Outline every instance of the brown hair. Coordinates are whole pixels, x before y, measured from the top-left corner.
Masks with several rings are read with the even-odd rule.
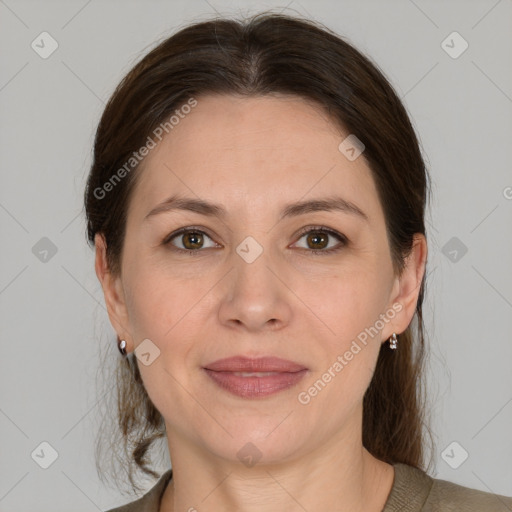
[[[159,44],[131,69],[115,90],[104,111],[96,133],[93,160],[85,192],[88,240],[93,245],[95,233],[103,233],[107,244],[107,259],[111,273],[119,274],[128,205],[141,167],[137,165],[114,183],[111,178],[147,140],[148,136],[175,111],[193,98],[209,93],[255,96],[280,93],[299,96],[323,108],[332,120],[365,143],[364,157],[370,167],[384,212],[393,265],[396,273],[400,274],[416,233],[426,235],[424,216],[429,190],[428,175],[416,135],[404,107],[388,81],[375,64],[345,40],[319,23],[267,11],[242,21],[220,18],[195,23],[182,29]],[[422,281],[413,322],[399,337],[399,350],[393,351],[382,343],[374,375],[363,400],[363,445],[377,458],[392,464],[400,462],[424,469],[424,429],[433,439],[425,421],[426,401],[424,378],[425,341],[422,310],[426,276]],[[133,489],[137,488],[132,477],[135,469],[157,477],[146,458],[154,440],[165,437],[164,420],[152,403],[143,385],[135,358],[119,358],[117,393],[118,428],[128,465],[124,464]],[[115,452],[118,441],[109,446]]]

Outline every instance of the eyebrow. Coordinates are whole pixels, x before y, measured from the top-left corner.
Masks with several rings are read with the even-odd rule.
[[[307,213],[325,211],[339,211],[359,217],[368,222],[368,217],[357,205],[338,196],[332,196],[328,197],[287,204],[281,212],[280,219],[299,216]],[[202,215],[216,217],[223,219],[227,218],[227,212],[222,205],[199,199],[187,198],[175,195],[168,198],[151,210],[146,216],[144,220],[161,213],[176,210],[191,211]]]

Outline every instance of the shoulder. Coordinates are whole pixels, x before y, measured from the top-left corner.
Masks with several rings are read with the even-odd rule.
[[[433,479],[433,484],[429,495],[424,507],[424,512],[445,511],[457,511],[461,510],[471,512],[489,511],[490,512],[512,512],[512,497],[510,497],[474,489],[441,479]]]
[[[394,464],[395,474],[395,480],[383,512],[499,512],[512,512],[512,498],[470,488],[444,480],[434,478],[418,468],[404,464]]]
[[[157,483],[146,493],[138,499],[122,506],[111,509],[105,512],[159,512],[160,502],[166,487],[172,477],[172,469],[168,470],[162,474]]]

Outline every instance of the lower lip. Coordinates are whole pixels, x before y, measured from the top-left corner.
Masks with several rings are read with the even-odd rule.
[[[256,398],[265,397],[290,388],[294,386],[304,377],[308,370],[306,369],[296,372],[283,372],[260,377],[256,376],[245,377],[234,375],[233,372],[226,372],[214,371],[204,368],[206,374],[220,387],[235,395],[244,398]]]

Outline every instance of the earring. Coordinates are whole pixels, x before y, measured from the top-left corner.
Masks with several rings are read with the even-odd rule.
[[[123,356],[126,356],[127,354],[126,347],[127,345],[125,340],[120,340],[118,336],[118,348],[120,352]]]
[[[393,333],[391,337],[389,339],[389,345],[391,349],[397,349],[397,337],[396,333]]]

